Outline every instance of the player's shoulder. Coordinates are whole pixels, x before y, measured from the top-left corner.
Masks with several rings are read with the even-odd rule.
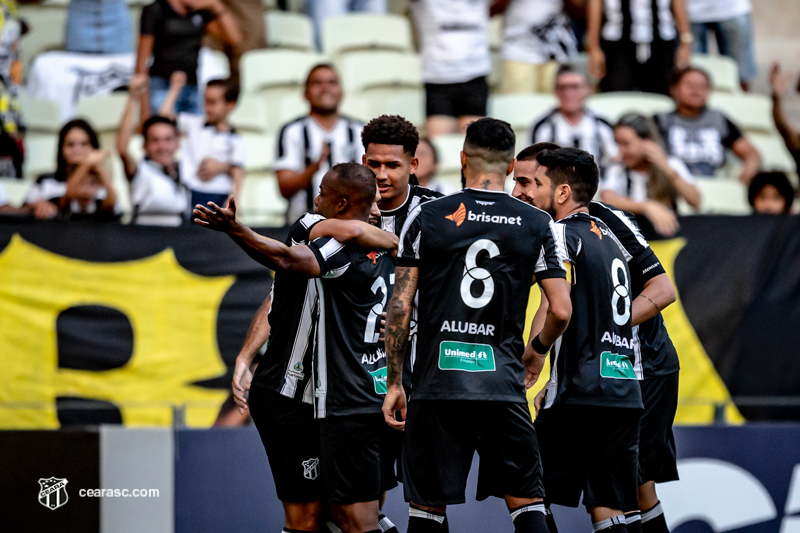
[[[429,200],[445,196],[443,193],[430,189],[417,185],[411,185],[411,196],[414,197],[419,198],[421,202],[426,202]]]
[[[293,244],[301,244],[308,241],[311,230],[315,224],[326,219],[321,215],[310,213],[303,213],[291,226],[289,232],[289,237]]]

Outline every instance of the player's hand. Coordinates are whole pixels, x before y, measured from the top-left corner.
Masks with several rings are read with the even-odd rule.
[[[208,207],[197,204],[192,212],[195,217],[194,222],[197,224],[217,231],[228,232],[236,226],[236,208],[234,196],[232,194],[228,199],[224,208],[217,205],[213,202],[208,202]]]
[[[383,408],[382,408],[385,420],[390,427],[401,431],[404,430],[407,411],[406,402],[406,396],[402,385],[395,385],[389,387],[384,400]],[[399,409],[402,420],[396,419],[396,413]]]
[[[670,237],[675,235],[680,227],[675,212],[662,204],[652,200],[648,200],[646,204],[644,214],[651,222],[658,233],[664,236]]]
[[[197,177],[203,181],[207,181],[220,174],[228,172],[230,165],[227,164],[212,158],[207,157],[202,160],[197,172]]]
[[[601,48],[597,47],[597,48],[592,47],[588,51],[589,60],[588,71],[590,77],[597,81],[602,80],[606,74],[606,58],[604,53]]]
[[[536,395],[534,399],[534,403],[535,415],[538,416],[539,411],[541,407],[546,391],[546,387],[543,387]]]
[[[251,383],[253,375],[249,368],[249,364],[237,356],[232,383],[232,389],[234,400],[240,413],[243,414],[248,408],[248,402],[245,396],[246,392],[250,390]]]
[[[526,347],[523,356],[523,362],[525,366],[526,372],[524,380],[526,390],[534,386],[538,380],[542,370],[546,356],[546,354],[540,354],[535,351],[529,343]]]

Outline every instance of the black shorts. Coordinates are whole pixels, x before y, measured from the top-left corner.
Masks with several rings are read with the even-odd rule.
[[[392,449],[398,447],[398,437],[388,432],[401,433],[390,428],[385,422],[382,413],[372,413],[341,416],[330,416],[320,421],[321,458],[325,474],[324,479],[325,498],[328,502],[338,504],[349,504],[379,500],[382,491],[392,489],[397,483],[394,473],[394,464],[398,452]]]
[[[600,87],[603,92],[624,91],[631,91],[635,90],[669,95],[671,73],[673,72],[677,43],[673,41],[656,41],[651,44],[649,58],[644,63],[640,63],[637,58],[639,45],[630,41],[608,41],[602,40],[601,45],[606,57],[606,76],[601,80]]]
[[[248,403],[253,420],[257,428],[269,460],[278,497],[283,502],[310,502],[320,500],[323,492],[320,463],[319,423],[314,417],[313,406],[284,396],[274,391],[259,387],[251,387]]]
[[[485,401],[411,400],[407,416],[402,466],[405,500],[428,506],[440,506],[464,503],[467,479],[475,451],[480,455],[480,462],[477,499],[482,500],[490,496],[502,497],[508,495],[523,498],[543,498],[544,491],[537,439],[527,404]]]
[[[626,511],[638,510],[638,455],[639,421],[642,412],[638,409],[630,409],[584,406],[556,406],[540,411],[535,422],[542,460],[547,503],[573,507],[578,507],[583,491],[583,505],[587,507],[604,507]]]
[[[679,372],[664,376],[647,378],[640,382],[644,409],[640,424],[639,467],[639,484],[653,481],[660,483],[678,480],[676,449],[672,428],[677,408],[678,398]]]
[[[426,99],[426,116],[444,115],[452,117],[473,116],[481,117],[486,116],[488,95],[489,91],[486,77],[480,77],[466,82],[449,84],[425,83]]]

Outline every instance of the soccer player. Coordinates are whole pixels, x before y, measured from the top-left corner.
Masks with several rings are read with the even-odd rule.
[[[547,507],[553,504],[577,507],[584,492],[583,502],[591,516],[595,532],[622,533],[627,532],[624,512],[637,510],[637,451],[642,401],[634,365],[630,278],[627,264],[628,254],[605,224],[588,213],[591,200],[598,188],[599,172],[592,155],[575,148],[562,148],[539,153],[533,179],[532,199],[535,205],[553,215],[566,242],[573,313],[569,326],[550,351],[551,375],[546,387],[536,396],[535,404],[538,414],[535,425],[539,440],[544,471]],[[544,294],[532,328],[534,334],[548,307],[548,295]],[[556,530],[555,521],[548,515],[551,532]]]
[[[676,300],[674,287],[659,260],[642,235],[632,215],[599,202],[592,201],[589,206],[589,214],[603,220],[628,252],[632,292],[635,296],[631,305],[633,332],[644,380],[640,382],[645,409],[640,422],[639,465],[639,485],[638,496],[641,515],[637,512],[627,513],[626,520],[629,530],[635,530],[638,520],[644,533],[666,533],[666,523],[655,489],[655,483],[677,480],[676,454],[672,426],[677,406],[679,359],[660,312]],[[516,158],[514,196],[524,201],[533,202],[535,184],[532,178],[538,166],[536,157],[541,151],[560,148],[552,143],[539,143],[523,149]]]
[[[476,449],[481,457],[478,498],[482,500],[491,495],[505,498],[517,532],[548,531],[544,516],[542,474],[537,442],[525,396],[525,383],[534,383],[545,361],[543,347],[555,341],[568,325],[571,308],[562,253],[553,221],[547,214],[514,199],[503,192],[505,178],[513,169],[515,136],[508,123],[485,117],[469,125],[461,158],[468,189],[421,205],[411,213],[401,234],[395,291],[390,302],[386,333],[389,387],[383,409],[388,425],[404,430],[403,479],[406,499],[411,502],[408,533],[439,532],[447,505],[463,503],[468,472]],[[521,340],[529,289],[537,281],[552,302],[541,332],[527,348]],[[413,390],[408,410],[401,376],[408,338],[412,304],[419,287],[418,357],[412,378]],[[396,419],[395,411],[400,409],[403,421]]]
[[[235,219],[235,203],[231,200],[227,208],[195,206],[196,223],[227,232],[252,258],[278,271],[272,297],[272,334],[266,356],[254,375],[250,401],[244,399],[250,360],[237,360],[234,388],[237,404],[251,407],[271,463],[279,495],[286,509],[286,530],[317,531],[320,493],[319,468],[329,468],[326,489],[335,517],[345,531],[379,531],[377,505],[379,490],[378,439],[368,436],[363,412],[372,412],[372,430],[383,430],[380,390],[385,388],[385,358],[377,349],[377,322],[385,302],[388,273],[392,266],[388,253],[355,246],[344,246],[328,237],[303,245],[322,217],[306,214],[291,228],[289,246],[257,235]],[[375,176],[361,165],[351,163],[337,165],[324,177],[316,203],[316,211],[322,216],[367,222],[376,195]],[[310,360],[317,294],[320,298],[319,355],[315,381]],[[312,401],[316,395],[319,415],[353,415],[326,419],[318,425],[313,420],[313,407],[299,401]],[[390,249],[396,242],[396,236],[376,229],[377,242]],[[309,277],[324,277],[325,298],[320,294],[318,282],[307,283]],[[359,439],[358,445],[330,443],[331,439]],[[262,325],[267,306],[265,302],[256,318]],[[355,228],[356,232],[366,232],[366,224]],[[375,461],[363,460],[363,455],[374,456]],[[353,231],[348,225],[338,231]],[[259,343],[249,338],[251,348]],[[320,430],[323,435],[320,451]]]

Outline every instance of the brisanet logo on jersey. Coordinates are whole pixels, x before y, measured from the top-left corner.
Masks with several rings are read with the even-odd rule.
[[[41,478],[38,480],[40,488],[38,495],[38,500],[40,504],[51,510],[55,510],[65,505],[69,500],[69,495],[67,491],[68,479],[52,477],[50,478]],[[82,488],[78,490],[78,497],[136,498],[155,498],[160,497],[160,489],[144,489],[92,488],[90,489]]]

